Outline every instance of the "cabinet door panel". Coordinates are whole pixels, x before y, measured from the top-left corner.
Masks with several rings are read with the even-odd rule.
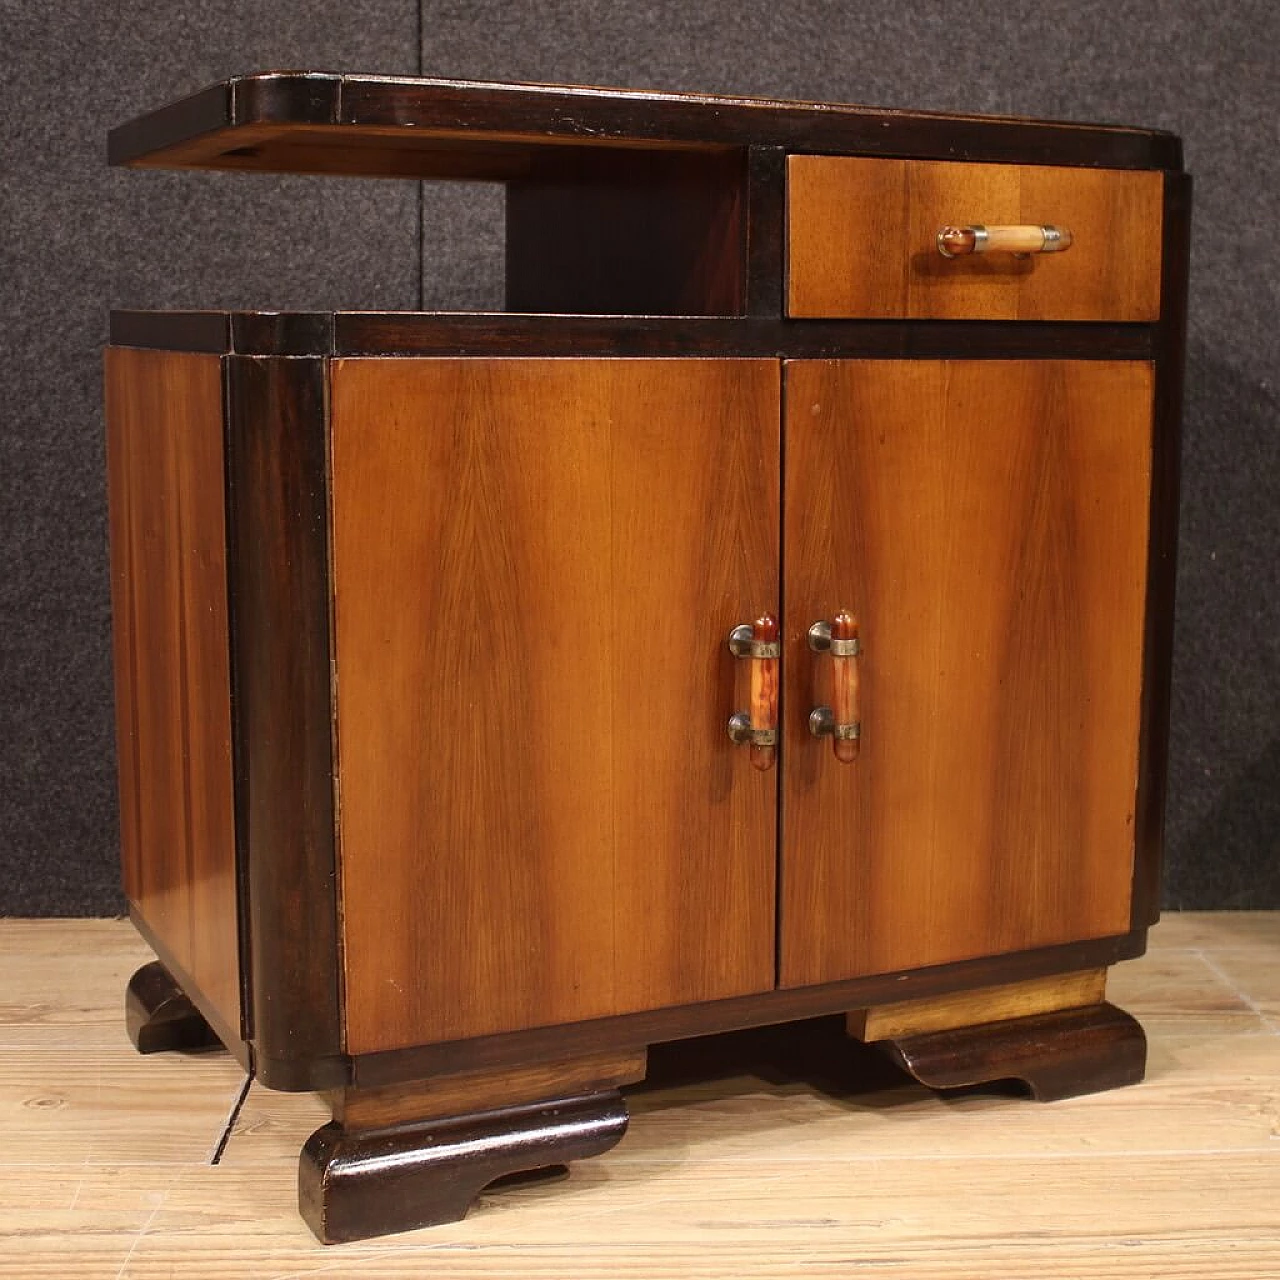
[[[341,864],[348,1051],[366,1052],[767,990],[774,982],[776,774],[758,774],[724,732],[740,674],[724,643],[731,626],[778,607],[779,367],[775,361],[448,359],[346,359],[332,365],[332,472]]]
[[[1151,369],[1146,364],[1097,362],[788,362],[786,380],[784,780],[780,974],[786,987],[894,971],[1129,931],[1150,463]],[[845,765],[807,731],[808,708],[830,701],[830,660],[807,651],[808,624],[844,608],[857,612],[861,627],[862,734],[858,762]]]

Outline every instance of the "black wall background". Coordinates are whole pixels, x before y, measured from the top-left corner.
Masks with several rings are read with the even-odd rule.
[[[1197,181],[1165,899],[1167,907],[1280,907],[1280,591],[1280,425],[1276,390],[1280,80],[1270,0],[1228,0],[1213,6],[1153,0],[1084,0],[1016,12],[994,0],[899,0],[891,5],[805,0],[706,0],[700,3],[380,3],[207,0],[205,5],[0,2],[0,655],[0,914],[112,914],[119,910],[106,527],[100,376],[108,307],[500,307],[501,194],[495,188],[255,175],[132,173],[105,168],[107,127],[231,73],[280,68],[533,80],[838,100],[884,106],[1016,114],[1164,127],[1181,133]]]

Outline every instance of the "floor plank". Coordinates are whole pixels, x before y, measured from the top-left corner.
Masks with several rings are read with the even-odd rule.
[[[1277,1280],[1280,1276],[1280,914],[1170,916],[1153,932],[1148,956],[1112,971],[1108,995],[1141,1018],[1150,1038],[1149,1078],[1138,1087],[1043,1106],[991,1092],[938,1097],[887,1071],[857,1046],[816,1036],[812,1059],[800,1033],[784,1066],[757,1063],[755,1041],[716,1042],[718,1057],[669,1055],[662,1081],[630,1091],[631,1130],[614,1152],[576,1166],[570,1179],[489,1193],[463,1223],[327,1250],[315,1243],[295,1212],[297,1149],[328,1114],[318,1098],[251,1089],[217,1166],[209,1164],[243,1080],[226,1054],[136,1056],[123,1033],[122,988],[147,952],[125,922],[0,922],[0,1133],[0,1276],[262,1278],[308,1277],[608,1277],[612,1280],[873,1275],[991,1280],[1069,1277]]]

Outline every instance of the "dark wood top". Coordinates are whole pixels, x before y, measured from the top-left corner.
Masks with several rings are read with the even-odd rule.
[[[581,148],[636,147],[694,150],[773,146],[793,151],[1119,168],[1181,169],[1181,144],[1173,134],[1120,127],[872,109],[858,106],[560,86],[358,76],[288,70],[228,79],[110,131],[109,162],[138,167],[227,169],[505,180],[525,177]]]

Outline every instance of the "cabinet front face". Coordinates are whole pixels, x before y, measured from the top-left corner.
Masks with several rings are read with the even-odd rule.
[[[728,714],[746,701],[746,681],[724,649],[731,627],[778,608],[779,366],[772,360],[336,359],[331,371],[334,620],[346,1046],[353,1054],[763,991],[774,986],[776,774],[757,772],[724,732]]]
[[[780,919],[782,985],[797,986],[1129,932],[1150,475],[1152,376],[1147,364],[1095,362],[829,361],[786,364],[784,751]],[[806,629],[842,609],[854,612],[860,625],[861,736],[856,761],[845,764],[807,730],[808,708],[831,701],[831,658],[808,651]]]

